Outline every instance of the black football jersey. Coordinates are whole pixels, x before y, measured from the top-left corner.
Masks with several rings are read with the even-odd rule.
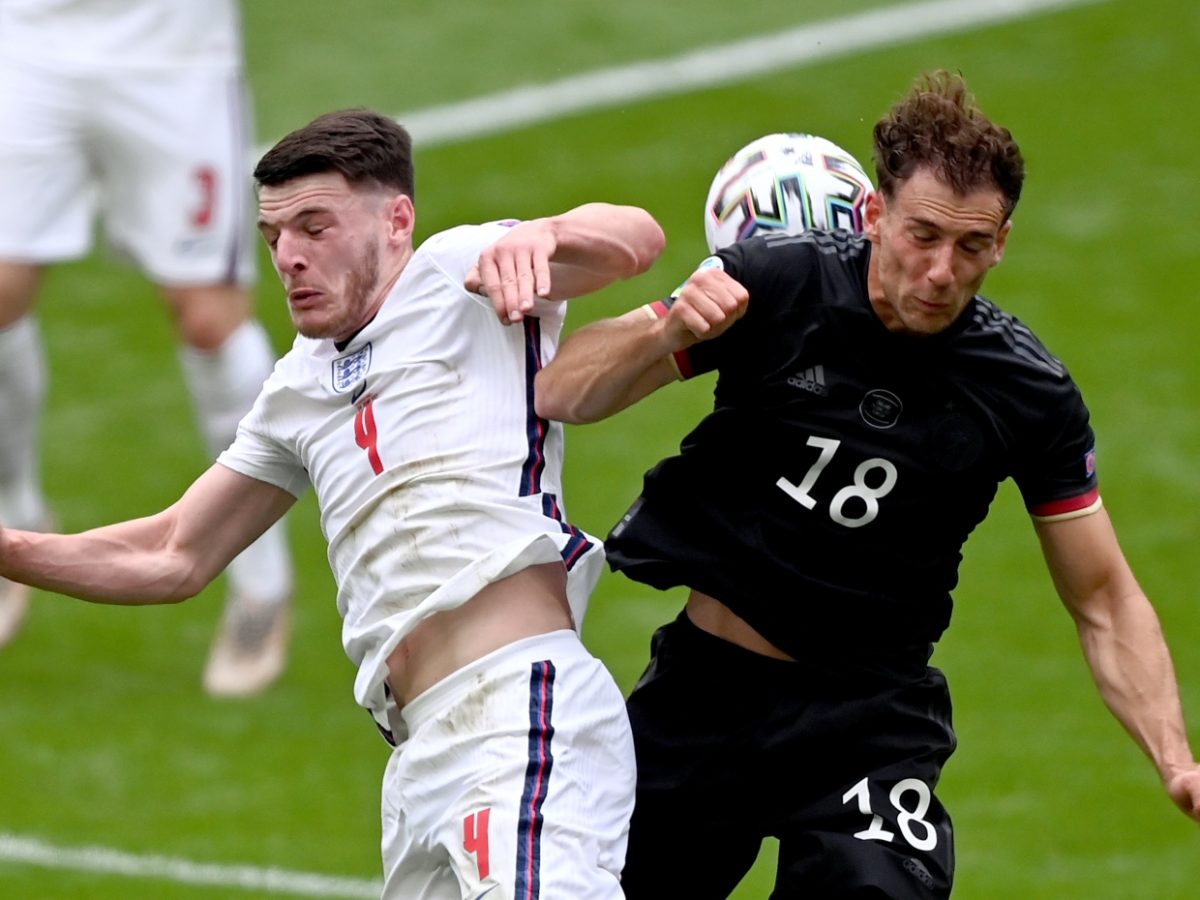
[[[866,278],[871,245],[861,234],[810,231],[798,236],[769,234],[729,247],[704,264],[719,264],[750,291],[746,315],[722,335],[675,356],[685,376],[717,370],[713,411],[683,440],[679,455],[664,460],[645,475],[643,493],[607,539],[610,564],[630,577],[660,588],[685,585],[721,600],[775,645],[796,657],[828,652],[865,654],[935,642],[948,624],[964,541],[985,515],[1001,481],[1012,476],[1035,517],[1068,513],[1098,503],[1089,413],[1070,374],[1025,325],[977,295],[951,327],[937,335],[916,337],[888,332],[869,303]]]

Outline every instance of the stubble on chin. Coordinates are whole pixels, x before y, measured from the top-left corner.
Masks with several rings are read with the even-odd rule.
[[[341,331],[340,324],[323,318],[319,319],[292,314],[290,318],[298,334],[308,339],[321,339],[334,338]]]

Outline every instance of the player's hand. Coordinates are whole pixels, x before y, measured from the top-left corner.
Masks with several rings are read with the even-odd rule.
[[[682,349],[700,341],[713,339],[723,333],[745,314],[749,300],[747,289],[722,270],[715,268],[701,268],[694,273],[677,293],[667,316],[667,327],[673,334]]]
[[[1182,770],[1166,781],[1166,789],[1171,798],[1183,812],[1200,823],[1200,764],[1194,764],[1191,768]]]
[[[488,297],[502,323],[509,324],[519,322],[534,309],[534,299],[548,297],[551,287],[550,261],[557,249],[557,243],[552,230],[543,220],[533,220],[515,225],[502,237],[484,250],[464,281],[467,290]]]

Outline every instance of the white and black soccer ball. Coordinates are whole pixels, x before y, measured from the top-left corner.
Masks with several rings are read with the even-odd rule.
[[[870,178],[854,156],[827,139],[806,133],[777,133],[760,137],[735,153],[718,171],[708,193],[705,209],[705,236],[712,252],[765,230],[797,233],[811,228],[862,231],[866,199],[874,189]]]

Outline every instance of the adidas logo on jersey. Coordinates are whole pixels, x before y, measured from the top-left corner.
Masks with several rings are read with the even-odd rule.
[[[791,376],[787,380],[788,384],[801,390],[822,396],[826,396],[828,392],[825,379],[824,369],[822,364],[805,369],[804,371]]]

